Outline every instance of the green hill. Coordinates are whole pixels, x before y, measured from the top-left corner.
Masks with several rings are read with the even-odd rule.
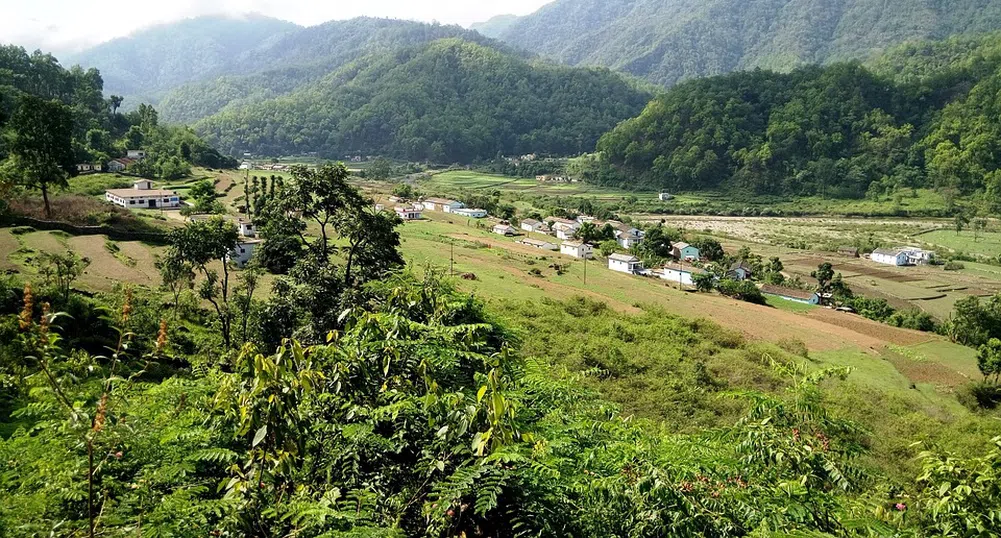
[[[231,107],[196,124],[196,130],[226,149],[273,155],[312,152],[331,157],[358,152],[440,162],[469,162],[505,154],[534,152],[568,154],[590,151],[598,137],[617,123],[639,112],[650,97],[608,70],[573,68],[533,62],[495,49],[457,39],[448,39],[417,47],[365,57],[287,95],[244,106]]]
[[[1001,38],[993,34],[976,39],[960,38],[947,41],[903,45],[872,64],[871,69],[854,63],[801,68],[787,74],[763,71],[743,72],[686,82],[654,100],[639,117],[624,122],[601,139],[598,148],[616,173],[600,176],[614,182],[644,182],[651,186],[685,190],[724,188],[783,195],[816,194],[855,197],[921,186],[952,187],[967,193],[985,188],[991,200],[1000,192],[1001,116],[996,97],[1001,86]]]
[[[250,15],[243,17],[207,16],[161,25],[138,31],[127,37],[116,39],[74,55],[63,57],[64,64],[98,68],[101,72],[109,94],[126,95],[126,106],[132,108],[142,102],[155,102],[160,93],[175,86],[210,75],[216,76],[230,68],[236,58],[267,43],[284,33],[301,28],[291,23],[258,15]]]
[[[574,65],[597,65],[622,70],[668,86],[686,79],[758,67],[784,71],[807,64],[866,58],[906,41],[918,39],[940,39],[956,34],[1001,29],[1001,1],[995,0],[827,0],[558,0],[510,25],[498,38],[517,46]]]

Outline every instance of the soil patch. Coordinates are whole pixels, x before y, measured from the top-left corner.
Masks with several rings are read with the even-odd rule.
[[[865,335],[882,341],[902,346],[914,345],[930,341],[935,338],[926,333],[894,327],[873,321],[854,314],[844,313],[824,308],[820,308],[807,313],[808,317],[822,321],[828,324],[848,329],[859,334]]]

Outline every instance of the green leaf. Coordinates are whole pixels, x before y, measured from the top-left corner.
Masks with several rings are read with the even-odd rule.
[[[477,395],[477,403],[481,402],[487,390],[487,386],[485,385],[478,390]]]
[[[256,432],[252,442],[252,447],[256,447],[264,438],[266,436],[268,427],[264,425]]]

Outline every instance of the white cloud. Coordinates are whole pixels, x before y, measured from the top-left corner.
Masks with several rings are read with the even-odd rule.
[[[30,49],[41,48],[47,51],[60,52],[73,51],[131,33],[144,27],[201,15],[259,13],[309,26],[336,19],[345,19],[361,16],[387,17],[439,22],[466,26],[503,13],[528,14],[549,0],[509,0],[502,3],[484,0],[176,0],[134,0],[128,3],[117,0],[0,0],[0,11],[3,21],[0,25],[0,42],[16,43]]]

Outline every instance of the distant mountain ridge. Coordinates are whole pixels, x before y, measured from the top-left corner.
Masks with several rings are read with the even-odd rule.
[[[512,45],[573,65],[595,65],[625,71],[666,87],[686,79],[756,68],[786,71],[799,66],[851,59],[864,59],[908,40],[939,39],[962,33],[1001,30],[1001,0],[763,0],[556,0],[530,15],[506,22],[507,28],[494,36]]]

